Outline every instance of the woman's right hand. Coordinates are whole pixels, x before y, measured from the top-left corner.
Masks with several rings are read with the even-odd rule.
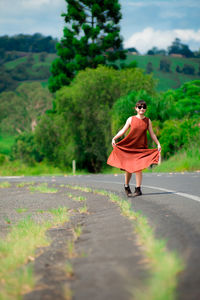
[[[112,145],[113,147],[116,146],[115,139],[113,137],[112,141]]]

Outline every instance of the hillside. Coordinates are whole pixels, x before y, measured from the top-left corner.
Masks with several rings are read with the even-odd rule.
[[[13,90],[20,84],[24,82],[38,81],[43,83],[42,84],[47,86],[47,82],[50,75],[50,68],[52,61],[56,58],[56,54],[50,54],[45,52],[37,53],[20,52],[14,51],[14,55],[9,51],[10,60],[1,62],[0,73],[0,92],[5,91]],[[197,79],[200,79],[200,58],[188,58],[166,57],[157,55],[153,56],[147,55],[142,56],[138,55],[133,55],[129,54],[127,57],[126,64],[136,60],[138,67],[143,69],[146,73],[148,63],[152,63],[152,69],[153,77],[158,80],[157,91],[165,91],[169,89],[175,89],[181,86],[185,82]],[[180,73],[176,72],[176,67],[179,66],[181,70],[185,64],[194,67],[194,74],[192,75]],[[170,72],[160,71],[160,62],[162,59],[167,60],[170,65]]]
[[[152,55],[146,55],[142,56],[138,55],[134,55],[134,56],[129,54],[127,57],[127,62],[129,63],[134,60],[137,62],[139,68],[143,68],[146,72],[148,62],[152,63],[153,71],[153,77],[158,80],[157,90],[160,91],[165,91],[169,89],[175,89],[180,87],[183,83],[197,79],[200,79],[200,58],[181,58],[168,56]],[[176,72],[176,68],[178,65],[181,69],[185,66],[183,65],[189,65],[193,66],[195,70],[195,74],[193,75],[185,74]],[[165,59],[169,61],[171,65],[170,66],[171,72],[163,72],[159,70],[160,64],[160,60],[163,60],[161,59]]]

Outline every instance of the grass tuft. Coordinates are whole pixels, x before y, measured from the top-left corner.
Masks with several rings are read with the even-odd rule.
[[[27,211],[27,208],[19,208],[17,209],[16,210],[17,213],[22,213]]]
[[[86,203],[85,205],[79,208],[78,209],[79,213],[82,214],[87,214],[88,213],[88,209]]]
[[[37,186],[30,186],[29,189],[31,192],[35,192],[46,193],[56,193],[58,190],[57,189],[48,187],[47,183],[43,183]]]
[[[54,215],[54,224],[58,224],[62,223],[61,224],[65,222],[68,222],[69,220],[68,208],[64,207],[60,207],[56,209],[52,209],[48,211],[53,215]]]
[[[17,224],[13,226],[11,231],[8,234],[5,240],[0,238],[0,278],[3,278],[0,282],[1,295],[0,299],[12,300],[15,299],[21,299],[23,294],[27,292],[33,288],[35,283],[33,274],[32,265],[25,265],[29,262],[30,258],[34,258],[36,248],[41,247],[48,246],[50,243],[45,234],[48,229],[56,225],[61,224],[69,220],[67,212],[67,208],[62,207],[51,211],[53,217],[51,221],[46,221],[41,223],[37,223],[32,220],[30,216],[28,216],[24,219],[20,220]]]
[[[6,182],[0,182],[0,188],[7,188],[11,187],[11,184],[10,183],[5,181]]]
[[[73,229],[74,241],[76,241],[80,236],[82,232],[82,226],[80,225],[78,225],[74,228]]]
[[[23,187],[29,185],[33,185],[36,183],[32,182],[22,182],[18,184],[15,186],[20,188],[21,187]]]

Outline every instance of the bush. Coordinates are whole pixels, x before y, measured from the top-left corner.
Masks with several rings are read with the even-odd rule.
[[[0,154],[0,165],[4,165],[3,164],[6,160],[6,156],[4,154]]]
[[[43,158],[39,151],[35,142],[35,138],[33,133],[31,132],[27,132],[20,134],[16,139],[12,149],[11,156],[11,160],[19,159],[24,162],[29,164],[32,165],[36,162],[40,162]]]
[[[174,154],[182,148],[189,147],[193,144],[193,142],[200,139],[200,133],[199,129],[200,119],[199,120],[193,119],[189,119],[185,120],[168,120],[164,122],[163,127],[160,133],[160,141],[162,148],[162,154],[164,158],[168,158],[172,155]]]

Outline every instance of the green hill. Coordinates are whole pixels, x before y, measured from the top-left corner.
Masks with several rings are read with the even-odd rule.
[[[157,90],[160,91],[165,91],[169,89],[175,89],[180,87],[183,83],[197,79],[200,79],[200,58],[184,58],[167,56],[153,55],[146,55],[142,56],[138,55],[132,55],[128,54],[126,62],[129,63],[133,61],[136,61],[138,67],[143,69],[146,71],[148,62],[152,63],[153,71],[153,77],[158,80]],[[181,69],[185,66],[183,65],[189,65],[193,66],[195,70],[195,74],[193,75],[185,74],[176,72],[176,68],[178,65]],[[160,62],[162,59],[166,59],[170,62],[170,66],[171,72],[166,72],[160,71]]]
[[[147,67],[148,63],[152,63],[152,73],[154,78],[158,80],[157,91],[165,91],[169,89],[175,89],[180,87],[184,83],[191,80],[200,79],[200,58],[184,58],[167,56],[153,55],[134,55],[128,54],[127,56],[126,63],[129,63],[133,61],[137,61],[137,66],[147,72]],[[18,56],[17,58],[6,62],[1,62],[0,92],[5,91],[14,90],[17,86],[23,82],[38,81],[43,83],[43,85],[47,85],[48,79],[50,75],[50,68],[52,61],[56,58],[56,54],[50,54],[45,52],[37,53],[20,52],[14,51],[15,55]],[[176,69],[178,65],[181,71],[185,65],[188,65],[194,68],[193,70],[194,74],[190,74],[178,73]],[[160,69],[160,61],[164,59],[168,61],[170,65],[170,72],[162,71]]]

